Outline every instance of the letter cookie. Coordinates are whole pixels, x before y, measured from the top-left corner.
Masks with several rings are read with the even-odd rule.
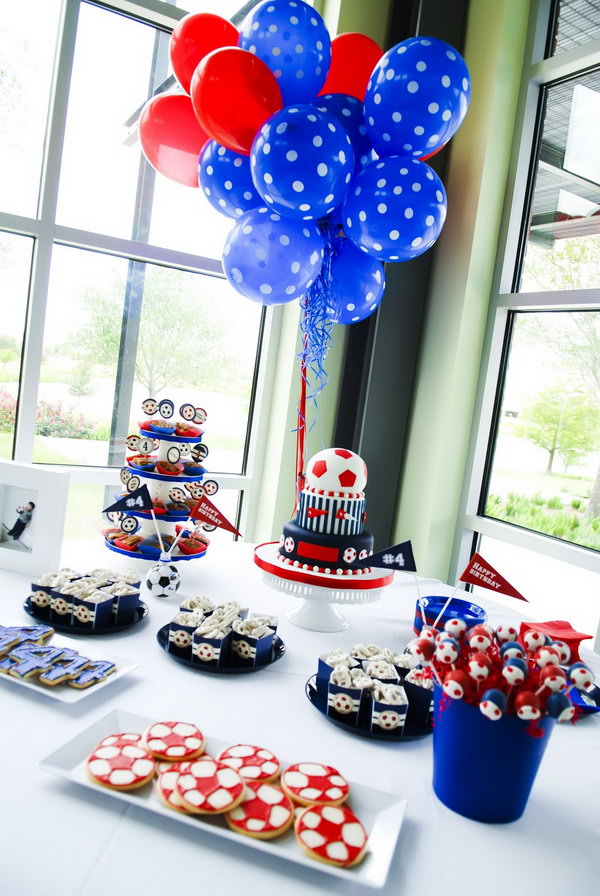
[[[284,771],[281,777],[281,785],[283,790],[292,800],[301,805],[324,804],[335,806],[339,805],[347,799],[349,791],[349,786],[347,782],[335,768],[318,763],[301,762],[293,765]]]
[[[209,814],[213,815],[228,812],[237,806],[243,798],[244,792],[244,782],[238,773],[234,770],[216,760],[200,759],[189,762],[189,768],[184,772],[179,774],[176,784],[177,793],[181,796],[184,807],[190,812],[201,814]]]
[[[152,755],[159,759],[175,761],[189,760],[200,756],[204,748],[204,738],[202,732],[192,723],[169,721],[167,722],[158,722],[150,726],[143,735],[143,743]]]
[[[50,668],[58,658],[62,656],[66,651],[62,648],[26,643],[9,650],[11,658],[18,661],[9,671],[10,675],[23,679],[32,677]]]
[[[116,670],[116,665],[110,661],[98,660],[96,661],[91,661],[88,667],[83,669],[77,677],[67,681],[68,685],[80,689],[86,688],[103,680]]]
[[[80,655],[75,650],[65,649],[63,653],[53,665],[41,673],[39,679],[41,683],[53,686],[78,676],[80,672],[90,664],[90,659]]]
[[[117,740],[111,744],[106,744],[107,738],[99,744],[86,760],[86,769],[91,779],[96,783],[109,788],[124,791],[136,789],[142,786],[153,777],[155,768],[154,760],[150,753],[138,744],[123,740],[123,735],[116,735]]]
[[[266,749],[251,745],[238,744],[230,747],[223,751],[217,758],[222,762],[239,772],[243,779],[265,782],[273,781],[278,776],[280,769],[280,763],[276,756]]]
[[[343,867],[349,867],[358,863],[364,858],[368,838],[365,829],[357,817],[346,807],[323,806],[315,805],[307,808],[297,818],[295,828],[297,841],[304,852],[312,858],[330,864]]]
[[[294,818],[294,811],[292,803],[279,787],[259,781],[251,781],[246,783],[243,801],[235,808],[226,814],[226,820],[232,829],[248,836],[260,839],[272,839],[282,834],[292,825]]]

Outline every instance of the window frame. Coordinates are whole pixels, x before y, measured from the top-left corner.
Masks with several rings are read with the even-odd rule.
[[[520,293],[516,291],[523,260],[530,206],[543,124],[544,89],[600,66],[600,39],[590,41],[561,54],[545,58],[549,29],[557,8],[551,0],[534,0],[531,4],[525,63],[523,69],[511,158],[506,187],[506,197],[490,300],[471,434],[451,563],[450,580],[455,581],[467,564],[482,534],[528,550],[536,554],[556,559],[593,572],[600,572],[600,552],[573,544],[481,515],[480,502],[495,432],[498,399],[502,392],[510,339],[511,312],[523,311],[600,310],[600,289],[586,289]]]
[[[58,28],[36,217],[26,217],[0,211],[0,230],[33,238],[34,242],[17,404],[12,460],[30,464],[32,456],[47,304],[53,247],[57,244],[89,250],[202,275],[224,277],[220,259],[194,255],[154,245],[57,224],[56,217],[60,174],[80,7],[83,0],[62,0]],[[240,490],[236,525],[250,541],[254,536],[263,472],[264,447],[267,434],[283,320],[283,305],[263,308],[244,453],[245,463],[242,474],[215,473],[222,488]],[[186,10],[156,0],[88,0],[91,4],[169,32],[185,14]],[[70,465],[47,467],[68,470],[74,483],[114,486],[119,484],[119,468]]]

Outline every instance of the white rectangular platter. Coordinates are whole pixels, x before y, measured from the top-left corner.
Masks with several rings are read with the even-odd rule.
[[[49,686],[38,682],[37,676],[27,679],[22,679],[6,674],[0,674],[0,682],[6,682],[11,685],[28,689],[52,699],[69,704],[75,703],[111,685],[138,667],[138,664],[124,658],[114,655],[110,649],[99,651],[97,647],[88,650],[87,642],[83,646],[81,641],[58,635],[53,635],[46,643],[52,646],[68,648],[75,650],[82,655],[94,660],[106,660],[116,664],[116,670],[104,680],[85,689],[78,689],[65,684],[60,684]]]
[[[406,799],[351,781],[349,805],[364,825],[369,835],[367,854],[361,864],[349,869],[340,868],[310,859],[298,846],[292,828],[281,837],[271,841],[245,837],[231,830],[223,818],[187,815],[169,810],[157,797],[152,782],[135,791],[116,791],[94,784],[87,775],[84,760],[103,737],[122,731],[142,732],[156,720],[121,710],[112,710],[40,762],[41,767],[68,780],[112,798],[171,819],[174,825],[183,824],[197,829],[200,836],[217,836],[238,843],[241,847],[256,850],[345,880],[349,883],[355,882],[373,888],[383,888],[392,862],[406,807]],[[212,755],[216,755],[231,744],[207,736],[206,751]],[[285,760],[280,757],[283,768],[300,758]]]

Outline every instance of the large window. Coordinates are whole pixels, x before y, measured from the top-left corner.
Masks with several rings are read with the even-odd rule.
[[[264,366],[276,347],[280,313],[243,299],[226,284],[220,262],[224,239],[234,222],[217,214],[197,190],[183,187],[155,173],[144,160],[137,137],[137,114],[150,95],[175,89],[168,61],[169,32],[185,12],[176,4],[126,0],[107,3],[73,0],[30,0],[2,10],[0,17],[0,285],[2,300],[0,328],[0,457],[70,466],[76,471],[68,508],[67,535],[90,535],[101,526],[99,511],[117,482],[128,433],[137,429],[142,399],[169,397],[178,405],[190,401],[207,409],[206,441],[210,449],[206,465],[222,484],[218,502],[224,513],[252,535],[238,516],[258,499],[261,449],[256,440],[270,401]],[[201,9],[231,16],[244,4],[203,4]],[[181,3],[190,12],[201,8]]]
[[[455,550],[456,571],[463,567],[475,546],[531,600],[529,612],[537,619],[568,618],[574,626],[594,634],[600,619],[600,300],[600,7],[590,0],[562,0],[554,3],[534,3],[516,132],[509,196],[492,295],[471,454],[463,501],[464,515]]]

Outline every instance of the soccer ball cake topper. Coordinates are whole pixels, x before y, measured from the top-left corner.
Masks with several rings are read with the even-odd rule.
[[[360,456],[345,448],[329,448],[321,451],[314,455],[307,464],[306,475],[306,486],[322,491],[358,493],[364,491],[367,480],[367,466]]]
[[[163,562],[159,562],[151,567],[148,572],[145,584],[149,592],[153,597],[160,598],[166,598],[175,593],[179,587],[180,583],[180,575],[175,565]]]

